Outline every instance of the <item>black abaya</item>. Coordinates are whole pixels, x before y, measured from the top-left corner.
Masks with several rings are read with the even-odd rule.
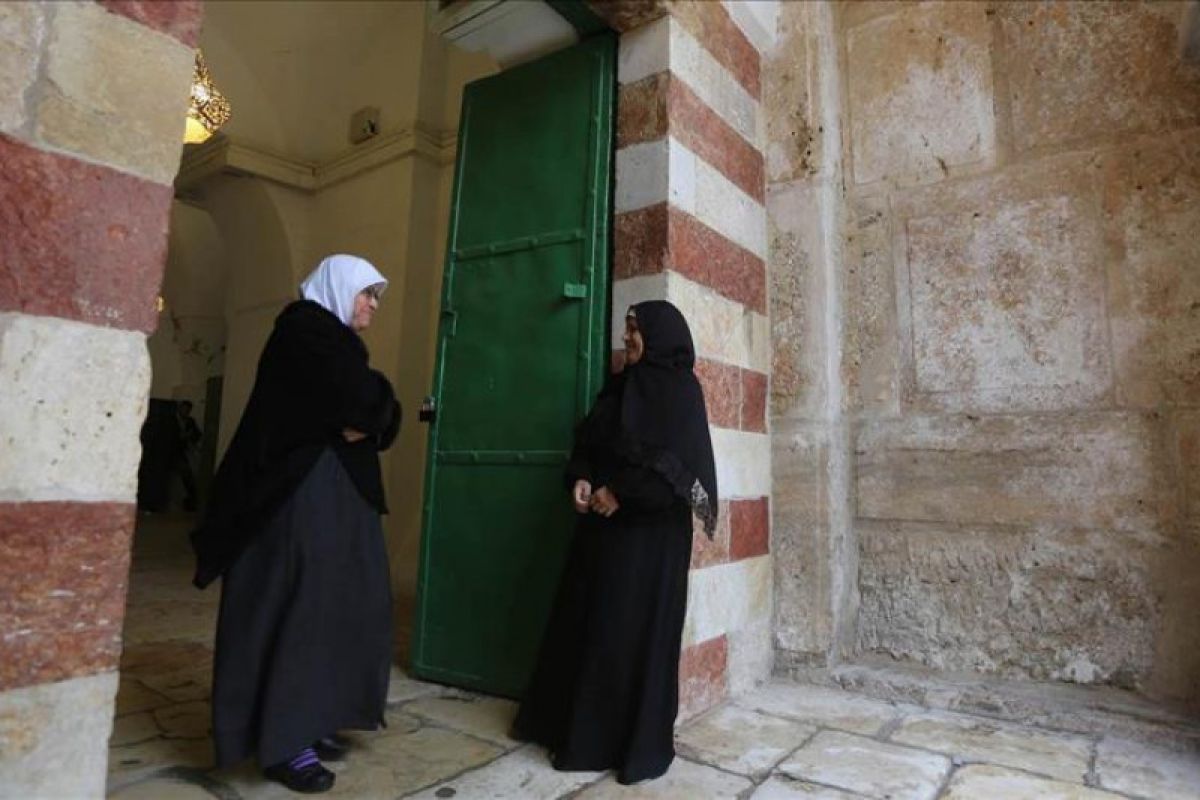
[[[391,602],[387,557],[378,513],[362,498],[337,455],[327,449],[265,530],[253,540],[223,577],[214,669],[213,732],[218,766],[228,766],[254,754],[264,767],[288,759],[319,738],[343,729],[375,730],[383,719],[390,667],[391,643]]]
[[[620,783],[634,783],[664,774],[674,758],[673,728],[678,709],[678,672],[692,540],[692,510],[708,525],[715,520],[716,482],[702,394],[691,370],[693,356],[690,335],[679,311],[666,304],[639,304],[647,357],[611,382],[579,430],[566,478],[569,485],[580,479],[611,490],[621,506],[611,518],[589,513],[580,518],[532,679],[513,726],[516,736],[541,743],[552,752],[555,769],[595,771],[615,769]],[[670,403],[677,418],[654,430],[649,426],[670,416],[661,404]]]

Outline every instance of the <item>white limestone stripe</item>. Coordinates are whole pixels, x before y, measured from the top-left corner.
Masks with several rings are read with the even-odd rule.
[[[779,0],[721,0],[724,6],[735,24],[761,54],[771,50],[776,40],[778,20],[781,10]]]
[[[688,605],[683,636],[683,646],[687,647],[722,635],[744,630],[770,619],[771,605],[772,560],[769,555],[693,570],[689,576]]]
[[[112,329],[56,318],[4,312],[0,316],[0,501],[135,501],[140,454],[139,433],[145,412],[152,371],[143,333]]]
[[[621,339],[624,315],[629,306],[645,300],[668,299],[678,307],[689,322],[699,357],[765,373],[769,373],[771,356],[769,320],[766,316],[750,310],[710,289],[673,272],[653,274],[614,281],[612,296],[612,348],[624,348]]]
[[[620,84],[629,84],[668,70],[670,54],[670,17],[666,16],[621,36],[618,55],[618,80]]]
[[[729,240],[764,260],[767,255],[766,207],[729,180],[717,169],[672,137],[656,141],[636,144],[616,151],[615,213],[632,211],[666,201],[682,211],[691,215]]]
[[[719,494],[722,499],[755,498],[770,495],[772,490],[771,471],[771,445],[770,436],[764,433],[749,432],[709,426],[715,456]]]
[[[14,798],[100,798],[105,796],[108,744],[113,725],[113,706],[118,684],[118,672],[105,673],[0,692],[0,718],[6,721],[6,739],[16,745],[0,750],[0,771],[4,783],[0,796]]]
[[[719,62],[677,21],[670,22],[669,67],[671,74],[679,78],[714,112],[754,147],[761,151],[763,144],[761,106],[726,68]]]

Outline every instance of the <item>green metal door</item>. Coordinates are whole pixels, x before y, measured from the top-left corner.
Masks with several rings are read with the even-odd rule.
[[[615,41],[603,34],[561,52],[468,85],[464,94],[434,387],[437,415],[431,424],[413,658],[414,673],[425,678],[509,696],[521,693],[531,670],[573,527],[573,515],[561,479],[575,424],[587,410],[603,378],[606,354],[610,174]]]

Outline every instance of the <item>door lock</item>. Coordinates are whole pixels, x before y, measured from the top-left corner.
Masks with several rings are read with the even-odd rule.
[[[418,418],[420,422],[431,423],[436,422],[437,410],[436,398],[432,396],[426,396],[422,402],[419,409]]]

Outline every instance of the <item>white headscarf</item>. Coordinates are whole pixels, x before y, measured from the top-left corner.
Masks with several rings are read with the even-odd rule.
[[[381,285],[380,294],[386,287],[388,282],[371,263],[359,257],[345,254],[337,254],[324,258],[300,286],[302,298],[318,303],[339,318],[345,325],[350,326],[353,318],[355,299],[359,293],[370,286]]]

